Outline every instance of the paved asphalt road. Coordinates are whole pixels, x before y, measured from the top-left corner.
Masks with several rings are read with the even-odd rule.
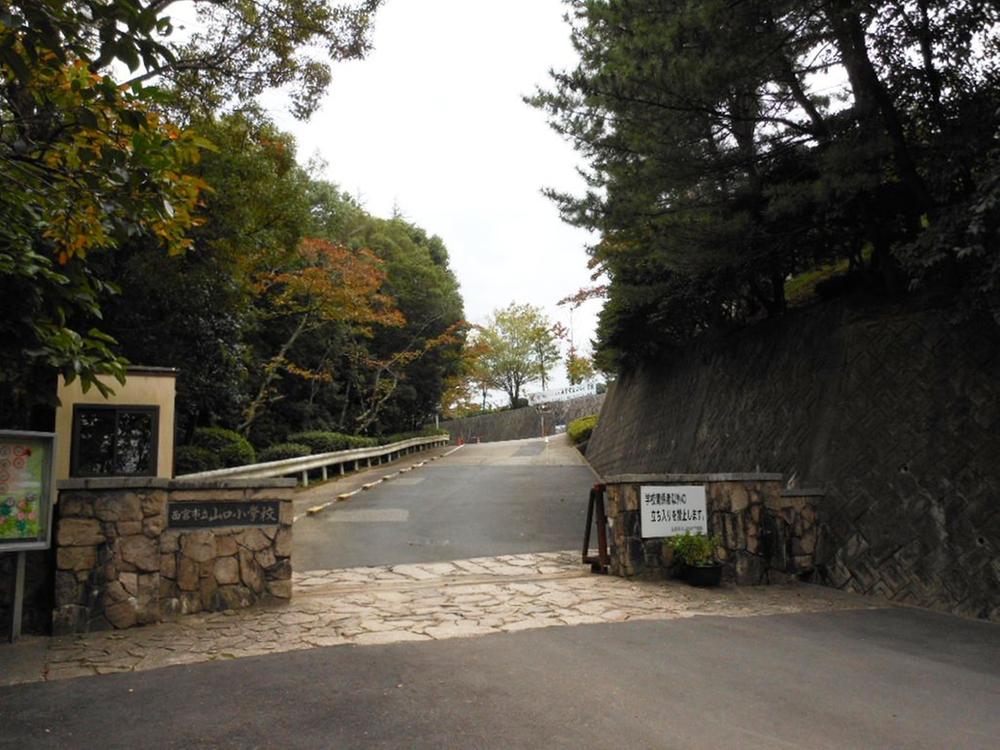
[[[562,435],[547,442],[534,440],[464,446],[447,457],[395,478],[316,515],[303,517],[294,525],[294,557],[296,570],[314,570],[384,564],[430,562],[517,553],[577,549],[582,543],[589,490],[594,481],[594,474]],[[309,490],[317,503],[325,497],[323,488]],[[326,493],[334,497],[339,490],[332,486]]]
[[[133,673],[0,687],[0,748],[434,748],[710,748],[1000,748],[1000,626],[912,609],[882,609],[751,617],[715,617],[559,627],[473,638],[373,646],[339,646]],[[468,447],[442,460],[394,480],[295,526],[297,569],[461,558],[518,551],[575,548],[580,540],[590,471],[562,444],[514,443]]]
[[[203,748],[577,748],[906,748],[1000,748],[1000,627],[906,608],[742,618],[699,617],[683,620],[549,628],[499,636],[385,646],[345,646],[129,674],[24,685],[0,690],[0,748]]]

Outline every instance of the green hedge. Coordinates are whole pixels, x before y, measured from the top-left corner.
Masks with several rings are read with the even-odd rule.
[[[423,430],[378,437],[359,436],[327,431],[309,431],[292,434],[288,436],[288,443],[308,446],[313,454],[319,454],[359,448],[375,447],[418,437],[424,437],[442,434],[448,435],[447,431],[430,428]]]
[[[297,443],[307,445],[314,454],[333,452],[355,448],[372,447],[378,445],[379,441],[375,439],[361,436],[353,436],[335,432],[317,431],[310,431],[290,435],[287,440],[291,443]]]
[[[313,452],[310,446],[307,444],[296,442],[286,442],[272,445],[259,452],[258,457],[258,462],[265,462],[300,457],[309,455]]]
[[[217,455],[209,449],[191,445],[184,445],[177,448],[175,452],[175,474],[180,475],[208,471],[221,468],[221,464]]]
[[[598,420],[598,415],[589,415],[575,420],[569,423],[567,430],[570,440],[575,444],[579,444],[589,439],[594,428],[597,424]]]
[[[193,446],[212,452],[218,458],[219,466],[223,468],[246,465],[255,463],[255,453],[251,444],[242,436],[234,431],[216,427],[200,427],[195,430],[192,442]]]
[[[424,430],[393,434],[380,439],[380,444],[388,444],[419,437],[430,437],[440,435],[449,435],[447,430],[431,428],[424,428]]]

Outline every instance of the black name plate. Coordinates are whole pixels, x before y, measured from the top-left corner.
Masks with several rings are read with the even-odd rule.
[[[168,528],[209,528],[231,526],[263,526],[279,524],[280,501],[238,502],[210,502],[168,502]]]

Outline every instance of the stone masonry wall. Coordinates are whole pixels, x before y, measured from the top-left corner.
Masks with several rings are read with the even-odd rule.
[[[742,585],[752,585],[810,577],[815,567],[814,553],[817,539],[815,493],[783,495],[781,475],[755,474],[721,475],[630,475],[606,477],[606,511],[611,528],[609,536],[610,574],[628,576],[669,572],[673,565],[673,554],[665,538],[641,538],[640,487],[644,484],[701,484],[705,486],[708,534],[717,538],[716,557],[723,565],[724,579]]]
[[[201,482],[155,479],[108,479],[104,480],[71,480],[61,483],[55,539],[56,571],[52,629],[55,634],[110,628],[126,628],[199,611],[243,608],[266,600],[286,600],[291,597],[292,495],[294,480],[234,480]],[[169,528],[168,507],[182,507],[189,503],[222,503],[254,509],[276,500],[279,509],[274,524],[201,528]]]
[[[817,554],[818,578],[833,587],[1000,621],[1000,329],[991,321],[953,325],[946,310],[914,310],[865,306],[856,301],[842,300],[819,305],[694,348],[654,367],[623,375],[610,390],[586,456],[601,474],[732,471],[782,472],[791,486],[821,487],[826,494],[819,506],[821,533]]]
[[[490,442],[541,437],[541,420],[538,412],[533,406],[523,408],[484,414],[457,420],[442,421],[440,427],[449,431],[453,441],[474,442]],[[599,413],[604,402],[605,394],[599,394],[551,404],[551,411],[545,415],[546,434],[552,435],[555,424],[566,424],[581,417]]]

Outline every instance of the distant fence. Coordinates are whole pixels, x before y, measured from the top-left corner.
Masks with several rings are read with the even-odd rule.
[[[543,418],[535,407],[528,407],[478,415],[466,418],[441,422],[439,427],[448,431],[453,440],[468,442],[489,442],[530,438],[542,436]],[[556,425],[564,425],[580,417],[599,413],[605,397],[604,393],[549,404],[549,409],[544,415],[544,428],[546,436],[553,434]]]
[[[448,443],[450,438],[444,434],[428,437],[419,437],[381,446],[345,450],[201,472],[179,476],[178,479],[252,479],[282,477],[298,477],[304,487],[309,485],[309,471],[322,471],[322,479],[327,480],[330,467],[335,467],[342,475],[348,466],[356,470],[364,460],[369,467],[376,458],[380,464],[386,458],[390,460],[405,454]]]

